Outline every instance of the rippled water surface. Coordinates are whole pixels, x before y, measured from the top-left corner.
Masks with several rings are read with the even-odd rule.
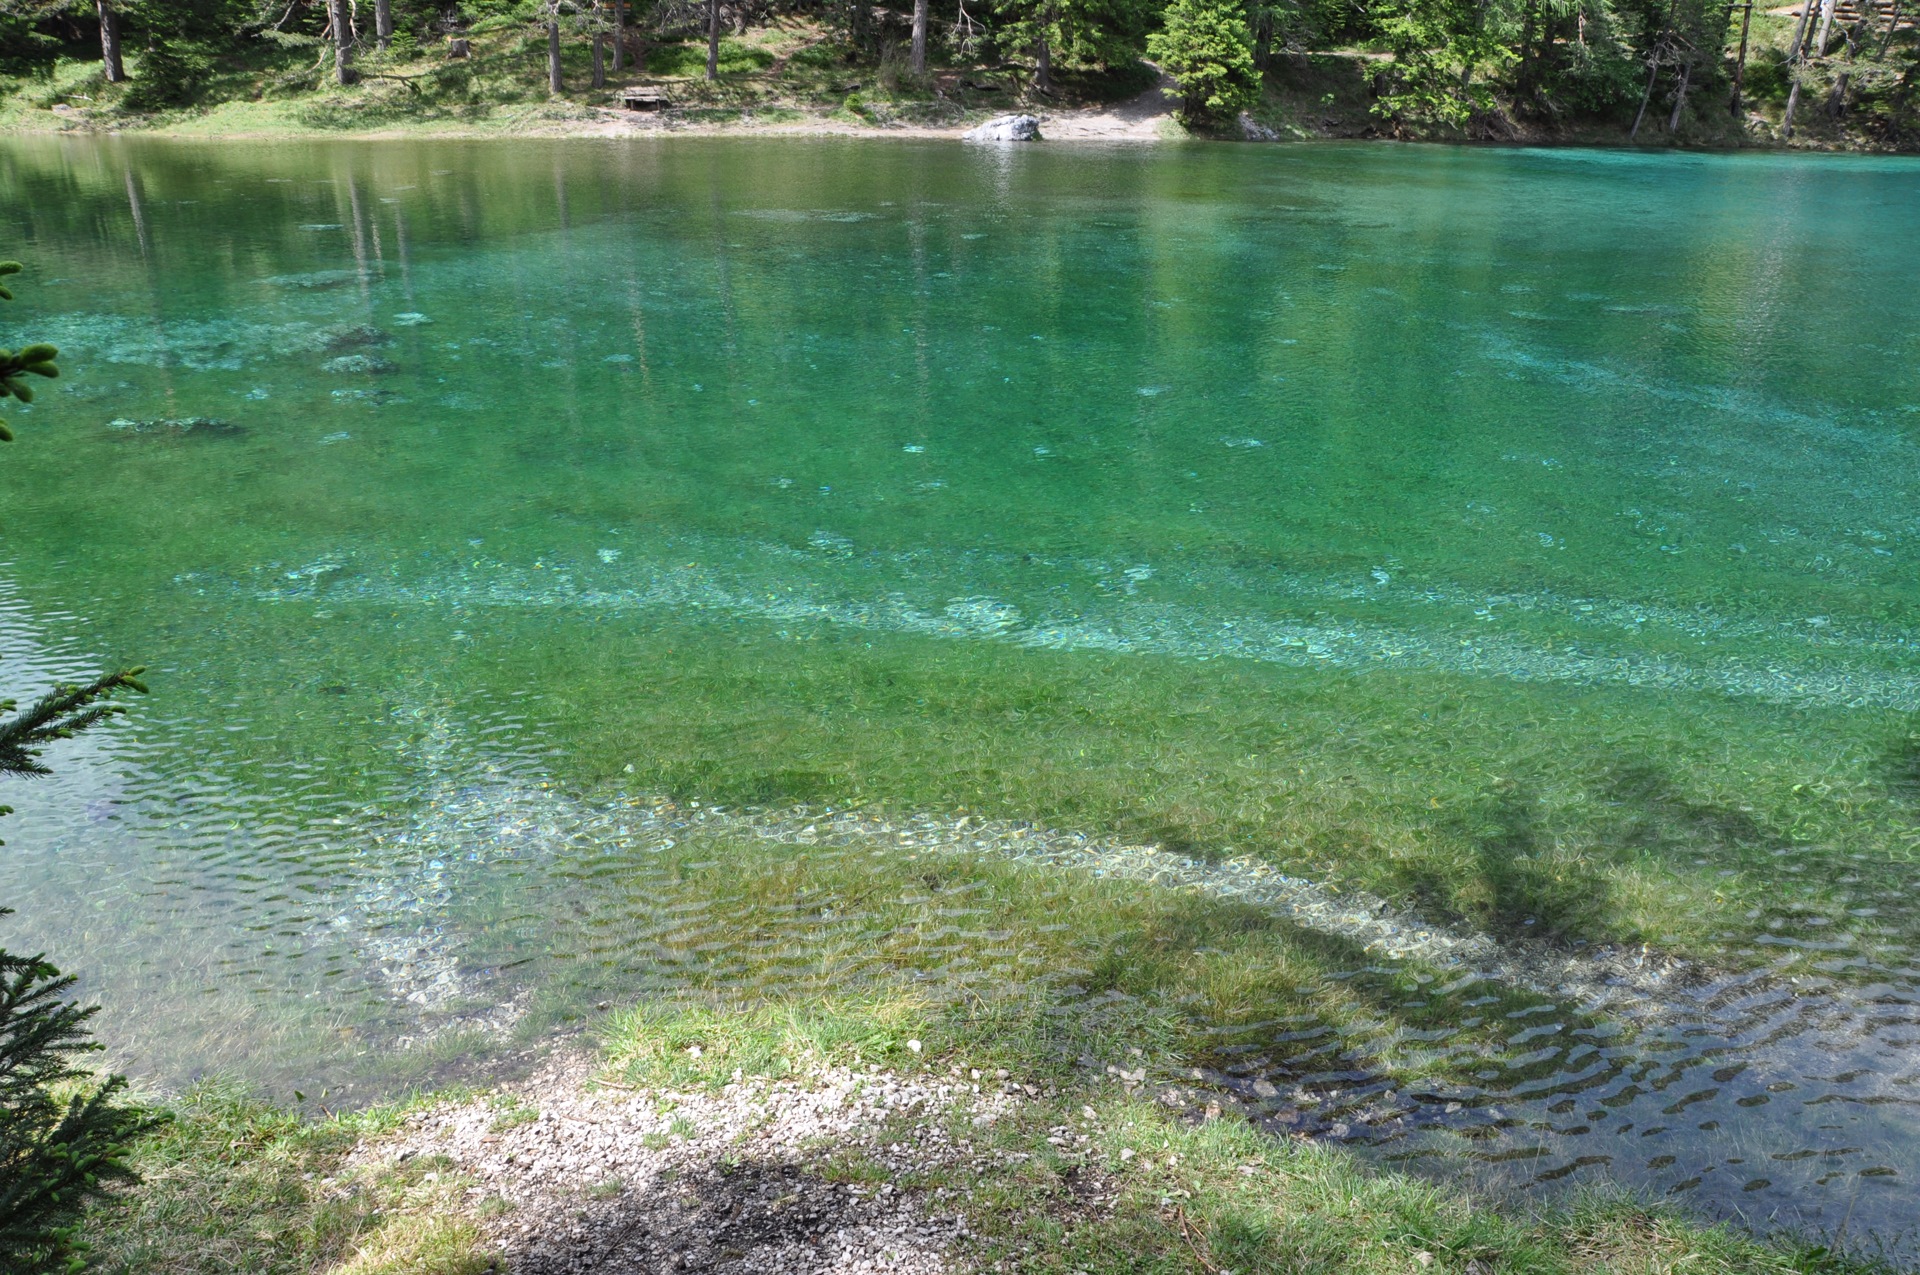
[[[0,474],[0,680],[12,693],[121,659],[151,664],[155,694],[108,730],[58,749],[56,777],[15,791],[0,868],[9,946],[41,945],[82,974],[117,1062],[166,1085],[217,1070],[359,1098],[455,1072],[613,1001],[693,990],[768,997],[907,983],[943,996],[1117,997],[1096,947],[1016,918],[1007,881],[1092,873],[1198,889],[1210,934],[1271,911],[1329,964],[1299,1012],[1208,1002],[1202,1075],[1252,1101],[1275,1128],[1349,1139],[1384,1161],[1529,1193],[1613,1181],[1763,1226],[1784,1222],[1908,1256],[1920,1251],[1920,920],[1911,901],[1919,836],[1920,300],[1911,289],[1920,167],[1904,162],[1379,147],[1058,149],[740,141],[279,144],[13,140],[0,147],[0,250],[29,260],[6,331],[60,345],[68,374],[23,412]],[[1494,933],[1494,947],[1419,946],[1426,925]]]

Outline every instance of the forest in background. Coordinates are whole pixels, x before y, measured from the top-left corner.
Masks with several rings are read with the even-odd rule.
[[[1176,82],[1189,127],[1316,135],[1595,141],[1626,139],[1712,145],[1793,143],[1907,149],[1920,143],[1920,43],[1907,0],[1820,0],[1770,9],[1724,0],[939,0],[717,0],[0,0],[0,72],[34,105],[118,120],[227,102],[327,96],[335,127],[351,126],[353,100],[376,104],[367,121],[543,100],[616,107],[622,86],[677,81],[674,105],[720,112],[784,107],[833,110],[864,122],[950,122],[985,109],[1083,104],[1140,92],[1160,69]]]

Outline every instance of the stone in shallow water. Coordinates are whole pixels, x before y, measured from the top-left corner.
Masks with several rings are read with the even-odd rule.
[[[325,353],[336,354],[391,343],[393,339],[392,335],[372,325],[361,324],[334,330],[325,334],[322,347]]]
[[[965,133],[963,140],[978,142],[1026,142],[1042,140],[1038,119],[1031,115],[1020,114],[997,117],[988,121]]]
[[[379,374],[394,371],[395,367],[391,362],[376,355],[362,354],[350,354],[327,360],[321,364],[321,371],[333,374]]]
[[[223,419],[197,416],[177,419],[142,419],[118,418],[107,422],[107,428],[129,434],[182,437],[241,437],[248,432],[245,426]]]

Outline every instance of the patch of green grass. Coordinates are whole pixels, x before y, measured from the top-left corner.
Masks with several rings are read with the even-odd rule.
[[[649,74],[672,77],[705,76],[707,49],[704,41],[650,45],[646,57],[646,69]],[[718,72],[723,75],[740,75],[765,70],[775,62],[776,54],[762,45],[746,43],[731,36],[722,36],[718,52]]]
[[[261,1102],[231,1085],[210,1081],[163,1105],[173,1119],[138,1148],[132,1162],[145,1181],[92,1213],[84,1229],[95,1268],[110,1275],[298,1275],[472,1275],[494,1268],[475,1227],[452,1207],[465,1185],[422,1160],[371,1172],[350,1171],[344,1158],[359,1139],[391,1128],[404,1110],[399,1107],[310,1121],[294,1110]]]

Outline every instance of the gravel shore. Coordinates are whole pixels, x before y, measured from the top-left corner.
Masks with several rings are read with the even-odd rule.
[[[890,1273],[924,1275],[955,1269],[954,1249],[970,1232],[955,1203],[901,1191],[892,1182],[821,1174],[829,1158],[853,1152],[894,1174],[965,1165],[978,1156],[964,1130],[990,1124],[1027,1099],[1016,1085],[988,1077],[914,1078],[879,1070],[827,1069],[801,1080],[737,1079],[717,1092],[630,1088],[596,1078],[592,1063],[578,1055],[557,1060],[520,1086],[415,1114],[396,1134],[362,1144],[348,1163],[366,1169],[429,1156],[444,1175],[466,1183],[468,1207],[509,1272],[522,1275],[591,1271],[615,1275],[669,1271]]]

